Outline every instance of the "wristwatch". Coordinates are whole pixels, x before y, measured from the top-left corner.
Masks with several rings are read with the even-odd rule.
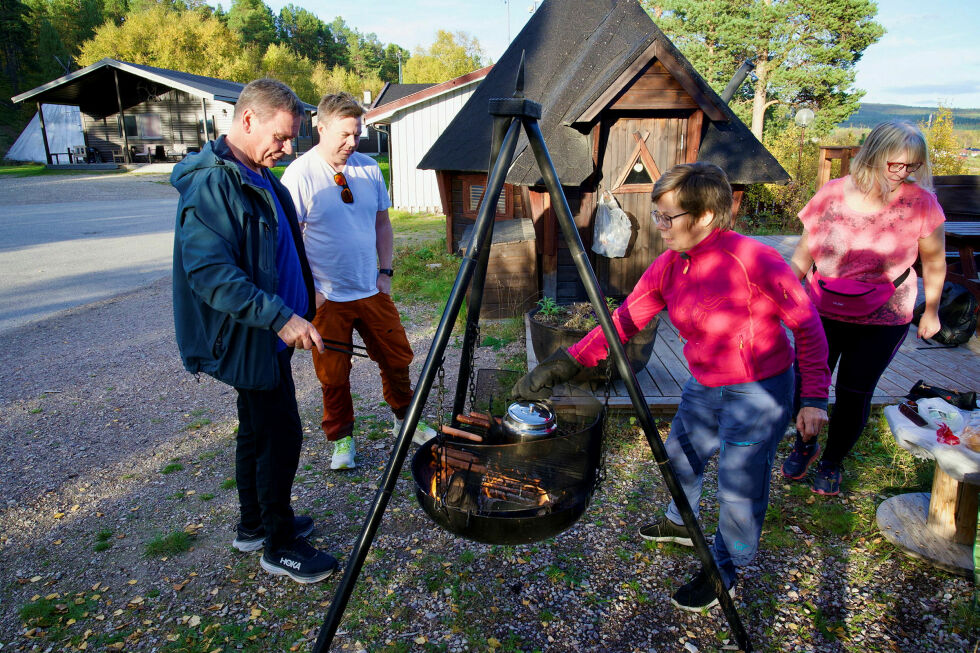
[[[388,276],[389,277],[393,277],[394,272],[393,269],[387,268],[383,268],[378,270],[379,274],[383,274]]]

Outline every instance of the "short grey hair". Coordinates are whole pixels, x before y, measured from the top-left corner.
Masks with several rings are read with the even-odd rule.
[[[279,111],[284,111],[290,113],[294,116],[303,116],[305,111],[304,105],[292,89],[285,84],[277,80],[266,78],[261,78],[248,83],[240,93],[234,112],[234,118],[239,118],[246,109],[251,109],[262,121]]]

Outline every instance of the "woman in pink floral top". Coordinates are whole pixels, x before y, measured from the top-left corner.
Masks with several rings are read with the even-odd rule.
[[[945,275],[944,214],[931,190],[931,175],[925,140],[918,128],[906,123],[888,122],[874,127],[852,163],[851,174],[825,184],[798,215],[805,228],[790,264],[799,279],[808,278],[808,292],[817,305],[829,345],[829,368],[838,367],[835,405],[829,424],[826,448],[814,476],[812,491],[825,495],[838,495],[841,481],[841,462],[853,447],[867,422],[872,396],[879,379],[905,338],[912,316],[917,290],[917,275],[910,267],[921,257],[926,305],[918,327],[919,338],[929,338],[939,330],[938,307]],[[814,267],[823,278],[845,279],[877,284],[896,284],[894,294],[881,306],[863,315],[840,315],[820,305],[813,290]],[[815,436],[805,437],[798,433],[794,450],[783,464],[784,477],[801,480],[821,449]]]

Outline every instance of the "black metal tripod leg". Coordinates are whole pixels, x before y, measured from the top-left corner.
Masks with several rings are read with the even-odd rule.
[[[609,351],[624,382],[655,459],[660,467],[663,478],[692,538],[696,551],[706,571],[739,646],[746,651],[751,650],[750,642],[735,608],[734,602],[724,586],[719,570],[685,494],[671,466],[654,421],[618,336],[581,240],[536,119],[524,119],[522,122],[538,166],[551,197],[551,202],[580,277],[608,343]]]

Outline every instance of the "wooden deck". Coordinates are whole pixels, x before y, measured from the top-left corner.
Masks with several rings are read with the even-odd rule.
[[[900,350],[880,380],[873,398],[873,405],[884,405],[897,403],[919,378],[937,386],[961,390],[980,390],[980,355],[969,350],[965,345],[950,349],[933,347],[917,339],[916,327],[912,325]],[[647,366],[636,375],[651,411],[656,414],[673,414],[680,400],[681,390],[690,375],[682,350],[681,340],[675,327],[670,322],[665,311],[661,315],[653,354]],[[759,240],[774,247],[787,259],[792,255],[798,236],[761,236]],[[622,381],[616,381],[610,389],[609,407],[624,409],[633,407]],[[529,368],[533,368],[537,362],[527,337],[527,354]],[[597,396],[602,397],[605,390],[601,386],[593,388]],[[830,387],[830,402],[834,400],[834,389]],[[921,302],[922,284],[919,280],[919,293]]]

